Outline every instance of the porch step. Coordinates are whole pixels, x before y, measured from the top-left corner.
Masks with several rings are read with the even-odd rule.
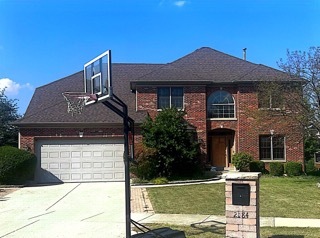
[[[235,168],[229,168],[227,169],[226,169],[220,172],[220,175],[219,175],[221,179],[225,179],[227,175],[227,174],[232,173],[233,173],[237,172]]]

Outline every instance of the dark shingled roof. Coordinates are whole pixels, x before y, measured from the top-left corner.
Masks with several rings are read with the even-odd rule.
[[[205,47],[197,50],[171,63],[165,64],[126,64],[112,63],[112,74],[114,93],[128,105],[129,114],[137,123],[142,122],[145,116],[145,112],[135,112],[135,94],[129,91],[139,85],[158,84],[158,85],[171,83],[180,84],[201,84],[224,83],[235,83],[259,81],[279,80],[289,80],[288,75],[278,70],[262,65],[249,62],[223,53],[209,48]],[[79,72],[43,86],[36,89],[24,117],[14,123],[20,126],[27,125],[41,126],[42,125],[61,126],[61,123],[66,126],[70,124],[81,124],[86,125],[91,124],[96,126],[107,123],[110,125],[122,123],[122,119],[108,108],[101,103],[97,103],[86,107],[81,114],[72,116],[67,113],[67,104],[62,95],[62,93],[67,91],[78,92],[84,92],[83,71]]]
[[[23,118],[14,123],[20,126],[34,124],[49,124],[53,126],[59,126],[59,124],[63,123],[67,125],[68,123],[75,124],[75,123],[82,124],[117,124],[122,123],[122,118],[101,103],[98,103],[85,107],[82,114],[76,114],[73,116],[67,113],[67,103],[61,93],[69,91],[74,92],[84,92],[84,86],[83,71],[79,72],[43,86],[36,89],[31,101]],[[146,114],[143,112],[135,112],[135,94],[130,92],[130,80],[134,77],[139,77],[156,69],[162,66],[161,64],[120,64],[114,63],[112,64],[113,82],[113,92],[123,101],[127,104],[129,116],[139,123],[143,120]]]
[[[194,83],[198,82],[210,84],[211,83],[226,83],[247,82],[260,81],[283,80],[287,80],[289,79],[288,75],[278,70],[259,64],[255,64],[215,50],[207,47],[203,47],[171,63],[165,65],[148,74],[134,80],[131,80],[131,87],[135,89],[135,85],[141,85],[151,83],[172,82],[178,83],[182,81],[185,83]]]

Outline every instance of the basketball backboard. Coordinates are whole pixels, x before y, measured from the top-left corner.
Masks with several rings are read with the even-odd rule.
[[[84,105],[89,105],[98,101],[104,101],[112,96],[112,91],[111,68],[111,50],[107,50],[107,51],[98,56],[90,61],[84,65],[84,83],[85,93],[93,95],[93,94],[97,96],[97,100],[88,100]]]

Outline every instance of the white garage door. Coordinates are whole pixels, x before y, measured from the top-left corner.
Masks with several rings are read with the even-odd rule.
[[[42,140],[37,142],[38,168],[36,175],[36,180],[41,183],[60,182],[77,182],[100,181],[124,181],[123,142],[119,140],[110,139],[96,140],[80,140]]]

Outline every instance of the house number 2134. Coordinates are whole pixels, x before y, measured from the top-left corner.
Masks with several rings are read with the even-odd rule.
[[[248,212],[234,212],[234,216],[232,217],[237,218],[248,219],[249,217]]]

